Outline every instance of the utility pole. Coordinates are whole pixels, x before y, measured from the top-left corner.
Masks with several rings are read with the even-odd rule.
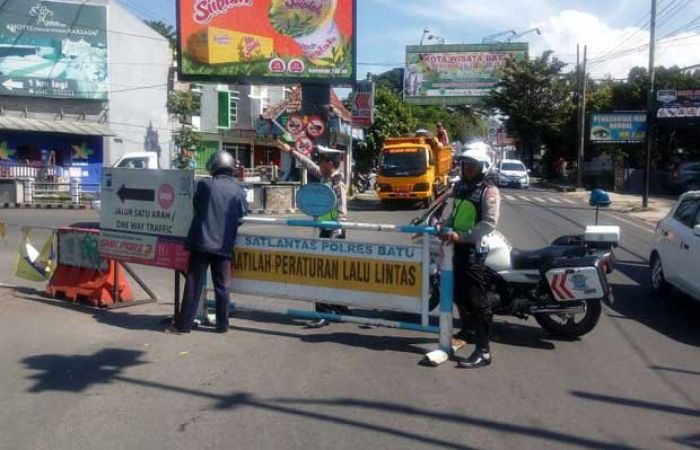
[[[584,45],[583,58],[583,65],[582,82],[583,86],[582,90],[580,111],[579,124],[579,140],[577,164],[578,179],[577,182],[578,187],[583,187],[583,174],[584,152],[584,148],[586,133],[586,105],[587,83],[587,45]]]
[[[657,0],[651,0],[651,7],[649,61],[649,82],[647,100],[647,142],[645,160],[644,185],[643,192],[643,207],[647,208],[649,203],[651,168],[651,158],[655,145],[655,123],[654,112],[655,100],[654,96],[655,74],[655,40],[656,28]]]
[[[580,58],[580,46],[577,42],[577,50],[576,57],[577,55],[576,74],[576,92],[575,96],[576,106],[576,126],[577,132],[575,140],[575,145],[577,146],[580,139],[581,131],[580,126],[581,118],[580,114],[581,114],[580,102],[581,96],[581,80],[580,73],[581,69]]]

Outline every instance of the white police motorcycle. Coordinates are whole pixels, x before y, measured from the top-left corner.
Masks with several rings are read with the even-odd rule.
[[[485,262],[490,279],[488,295],[494,315],[511,316],[523,319],[533,316],[540,326],[552,334],[569,337],[577,337],[587,334],[595,327],[601,314],[601,301],[612,303],[613,293],[606,276],[613,271],[615,262],[613,250],[619,244],[620,228],[615,226],[599,226],[595,225],[586,227],[584,234],[559,237],[549,246],[541,249],[529,251],[515,249],[500,232],[495,231],[485,237],[481,246],[489,250]],[[439,305],[440,267],[442,244],[438,238],[431,236],[430,306],[431,310]],[[440,227],[447,200],[446,194],[435,203],[424,216],[414,219],[411,224]],[[607,193],[595,191],[590,202],[596,208],[610,204]]]

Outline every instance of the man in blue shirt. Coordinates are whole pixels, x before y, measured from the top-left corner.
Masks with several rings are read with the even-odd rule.
[[[228,332],[229,295],[228,291],[234,246],[239,226],[247,211],[245,191],[234,177],[235,161],[229,152],[219,151],[210,158],[207,167],[213,178],[199,181],[193,200],[194,214],[185,244],[185,248],[190,251],[188,270],[182,307],[173,324],[165,331],[177,334],[190,332],[196,311],[202,296],[208,267],[210,267],[215,290],[216,306],[216,331],[222,333]]]

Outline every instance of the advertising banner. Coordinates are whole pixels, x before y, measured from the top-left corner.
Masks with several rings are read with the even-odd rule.
[[[422,46],[408,46],[406,52],[406,65],[404,75],[404,98],[408,103],[428,105],[434,104],[445,105],[458,105],[478,102],[490,94],[500,80],[502,71],[508,59],[523,60],[527,59],[528,51],[528,43],[500,43],[494,44],[446,45]]]
[[[100,221],[101,233],[99,243],[100,255],[122,261],[186,271],[188,254],[184,249],[184,243],[193,215],[193,206],[194,172],[190,170],[154,170],[111,168],[105,168],[101,189],[102,199]]]
[[[642,111],[632,111],[628,112],[620,112],[605,114],[591,114],[590,141],[594,143],[637,142],[642,142],[646,139],[647,122],[646,113]]]
[[[374,106],[375,86],[372,81],[365,80],[357,82],[353,95],[352,108],[352,121],[353,125],[361,127],[369,127],[373,124],[374,118]]]
[[[340,83],[353,81],[355,76],[355,17],[356,11],[355,0],[177,0],[180,66],[182,80],[220,80],[244,82],[269,82],[286,83],[299,81],[313,83]]]
[[[29,96],[107,100],[108,95],[107,10],[105,6],[51,1],[5,0],[0,17],[0,95]]]
[[[658,90],[657,95],[658,108],[657,111],[657,118],[661,120],[678,119],[693,119],[700,118],[700,89],[686,89],[684,90]]]
[[[235,292],[253,294],[275,294],[285,297],[317,301],[322,301],[332,297],[337,302],[358,306],[385,307],[400,311],[420,312],[422,285],[422,248],[417,246],[388,245],[357,242],[343,242],[325,239],[309,239],[243,234],[238,237],[232,266],[233,276],[232,288]]]

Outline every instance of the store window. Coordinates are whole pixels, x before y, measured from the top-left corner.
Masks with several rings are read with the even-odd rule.
[[[248,145],[236,144],[224,143],[222,149],[232,154],[244,167],[248,168],[252,168],[252,154],[251,147]]]

